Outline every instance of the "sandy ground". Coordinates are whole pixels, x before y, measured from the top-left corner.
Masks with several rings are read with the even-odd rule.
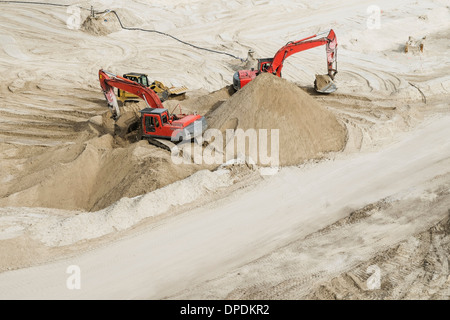
[[[172,110],[179,102],[184,111],[204,114],[221,129],[230,125],[265,126],[264,122],[231,113],[242,104],[252,105],[237,94],[230,97],[233,72],[246,65],[238,60],[186,46],[162,35],[120,30],[110,15],[77,29],[67,28],[71,13],[64,8],[1,3],[0,63],[3,79],[0,90],[0,298],[76,299],[81,298],[155,299],[192,298],[215,299],[449,299],[449,291],[450,125],[448,96],[450,91],[449,56],[450,11],[446,1],[378,1],[382,11],[379,30],[367,26],[369,1],[323,1],[316,4],[294,1],[214,1],[170,1],[149,6],[139,1],[130,1],[125,10],[119,1],[84,1],[81,6],[116,10],[127,26],[154,28],[211,49],[224,50],[244,58],[251,47],[257,57],[270,57],[284,44],[333,27],[339,42],[337,83],[338,91],[330,95],[317,95],[312,88],[315,74],[326,73],[324,47],[296,54],[284,63],[283,78],[302,93],[292,103],[299,108],[289,113],[289,97],[264,99],[258,103],[273,102],[274,120],[307,111],[311,105],[318,105],[315,116],[305,117],[302,129],[318,141],[330,127],[343,128],[335,137],[338,142],[345,128],[345,144],[333,142],[334,149],[307,146],[286,155],[290,161],[273,176],[262,176],[255,167],[237,164],[218,168],[204,165],[174,165],[165,150],[118,136],[109,115],[96,77],[99,67],[120,74],[130,71],[144,72],[170,86],[186,85],[190,90],[185,101],[167,101],[165,105]],[[82,271],[80,291],[67,289],[67,267],[77,265]],[[426,35],[423,52],[403,49],[410,35],[419,40]],[[379,270],[379,287],[369,287],[374,270]],[[82,11],[80,26],[89,13]],[[335,121],[317,121],[322,115]]]

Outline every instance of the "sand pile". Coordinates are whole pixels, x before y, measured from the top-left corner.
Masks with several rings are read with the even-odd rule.
[[[279,129],[279,165],[296,165],[308,159],[318,158],[329,152],[342,150],[345,145],[347,133],[345,127],[339,123],[333,113],[324,108],[305,92],[294,84],[270,74],[262,74],[234,95],[230,99],[214,110],[207,116],[209,127],[220,129],[223,133],[227,129],[241,129],[245,131],[249,129]],[[270,155],[271,146],[270,137],[266,135],[269,147],[268,154]],[[253,159],[257,164],[263,164],[259,160]],[[228,140],[228,145],[233,140]],[[246,156],[252,154],[247,152]]]
[[[121,30],[121,27],[119,22],[113,13],[110,12],[105,14],[100,15],[96,15],[95,17],[88,16],[82,24],[80,29],[91,34],[100,36],[109,34]]]
[[[9,181],[5,181],[0,189],[0,206],[41,207],[57,208],[72,210],[97,210],[108,206],[124,197],[132,197],[147,193],[189,176],[200,169],[197,165],[176,165],[171,161],[170,154],[166,151],[151,145],[144,141],[126,146],[118,146],[112,135],[108,134],[83,142],[50,148],[40,154],[32,155],[21,165],[21,171]]]
[[[181,102],[175,101],[168,101],[164,102],[164,105],[171,110],[179,103],[181,104],[183,112],[197,112],[198,114],[205,115],[218,107],[227,100],[233,95],[234,91],[233,87],[231,85],[210,93],[202,94],[201,95],[192,97],[188,96],[188,98],[180,103]]]
[[[88,33],[99,36],[105,35],[122,30],[123,30],[117,17],[113,12],[106,12],[104,13],[96,13],[94,17],[90,16],[92,15],[87,16],[81,26],[81,29]],[[140,27],[143,25],[148,23],[148,21],[141,17],[137,15],[135,11],[126,8],[123,8],[115,10],[121,21],[124,27]]]

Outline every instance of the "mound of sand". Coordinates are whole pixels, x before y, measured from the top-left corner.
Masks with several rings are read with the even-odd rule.
[[[207,115],[208,124],[210,128],[217,128],[223,132],[227,129],[268,129],[279,129],[279,165],[297,165],[308,159],[319,158],[328,152],[339,151],[345,146],[347,134],[345,127],[339,123],[333,113],[323,107],[305,92],[294,84],[284,79],[268,74],[261,74],[257,78],[240,90],[227,101]],[[257,164],[265,165],[258,160],[252,158]],[[268,137],[269,153],[270,156],[270,137]],[[226,143],[231,143],[231,139]],[[250,156],[247,151],[246,156]]]
[[[121,30],[121,27],[119,22],[113,13],[109,12],[109,13],[101,15],[97,15],[94,17],[88,16],[82,24],[80,29],[91,34],[100,36],[109,34]]]
[[[88,15],[81,25],[82,30],[88,33],[99,36],[105,35],[122,30],[122,28],[118,19],[114,13],[110,12],[104,13],[96,13],[94,17]],[[145,24],[148,24],[148,21],[138,15],[132,10],[125,8],[115,10],[118,16],[124,27],[140,27]]]
[[[5,182],[0,190],[0,206],[41,207],[56,208],[72,210],[98,210],[108,206],[124,197],[133,197],[147,193],[189,176],[201,168],[195,165],[175,165],[171,160],[170,153],[143,141],[124,146],[118,146],[114,136],[107,134],[87,141],[64,146],[53,147],[40,154],[32,155],[22,166],[22,172],[10,180]]]
[[[227,100],[234,94],[234,88],[230,85],[218,90],[211,92],[204,90],[191,91],[187,93],[186,97],[183,101],[171,100],[167,100],[163,102],[164,107],[171,111],[179,112],[178,104],[179,106],[180,104],[182,113],[197,113],[201,115],[205,115],[213,110],[218,107]]]

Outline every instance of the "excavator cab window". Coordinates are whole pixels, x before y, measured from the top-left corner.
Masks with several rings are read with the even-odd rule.
[[[148,81],[148,77],[144,74],[140,75],[135,75],[125,74],[124,77],[130,80],[143,85],[143,86],[148,87],[149,85]]]
[[[265,58],[263,59],[258,59],[258,70],[261,72],[267,72],[268,70],[271,66],[273,62],[273,58]]]
[[[163,125],[166,123],[168,123],[168,118],[167,114],[162,114],[162,121]]]
[[[270,63],[264,63],[261,65],[261,69],[260,69],[261,71],[266,72],[268,69],[270,65]]]
[[[148,80],[147,76],[144,75],[140,77],[140,79],[139,83],[145,86],[146,87],[148,87],[149,86],[148,81]]]
[[[145,131],[150,132],[155,132],[156,130],[160,125],[159,117],[157,116],[147,115],[149,116],[145,116]]]
[[[151,116],[146,116],[145,119],[145,131],[150,132],[155,132],[156,130],[154,123],[153,117]]]

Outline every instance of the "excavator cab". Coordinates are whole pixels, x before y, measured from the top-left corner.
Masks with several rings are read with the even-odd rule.
[[[270,67],[272,65],[273,59],[274,58],[267,58],[263,59],[258,59],[258,70],[261,72],[267,72],[267,71]]]
[[[155,139],[169,139],[172,141],[177,142],[182,140],[194,138],[197,134],[202,134],[207,128],[206,118],[196,115],[186,115],[170,116],[168,110],[163,108],[146,108],[140,111],[141,115],[141,135],[140,139],[146,139],[151,143],[155,144]],[[159,141],[159,144],[166,142]],[[186,123],[190,123],[187,126]]]
[[[150,86],[149,85],[149,83],[148,78],[146,74],[138,73],[131,73],[127,74],[124,74],[123,77],[133,81],[141,84],[146,87]]]
[[[161,101],[165,101],[173,96],[177,96],[183,98],[188,89],[184,86],[180,87],[172,87],[170,88],[166,86],[161,82],[156,80],[151,83],[149,81],[147,74],[131,72],[123,75],[123,78],[127,79],[140,84],[147,88],[151,89],[157,94]],[[119,99],[123,102],[128,101],[139,101],[139,97],[125,91],[118,89],[118,95]]]
[[[161,101],[164,101],[168,99],[171,93],[169,91],[160,81],[155,81],[150,84],[147,74],[131,72],[133,73],[128,73],[123,75],[123,77],[129,80],[133,81],[153,90],[157,94]],[[139,101],[139,97],[125,91],[118,89],[118,95],[119,99],[123,102],[128,101]]]
[[[148,78],[146,74],[138,73],[128,73],[123,75],[123,77],[130,80],[140,84],[146,87],[149,87],[149,83]],[[117,95],[122,102],[129,101],[140,101],[139,97],[135,95],[122,90],[118,89],[118,95]]]
[[[155,108],[147,108],[142,110],[141,109],[142,126],[143,130],[142,131],[143,136],[149,136],[156,137],[165,136],[166,132],[162,132],[167,130],[163,127],[169,125],[169,117],[167,109]]]

